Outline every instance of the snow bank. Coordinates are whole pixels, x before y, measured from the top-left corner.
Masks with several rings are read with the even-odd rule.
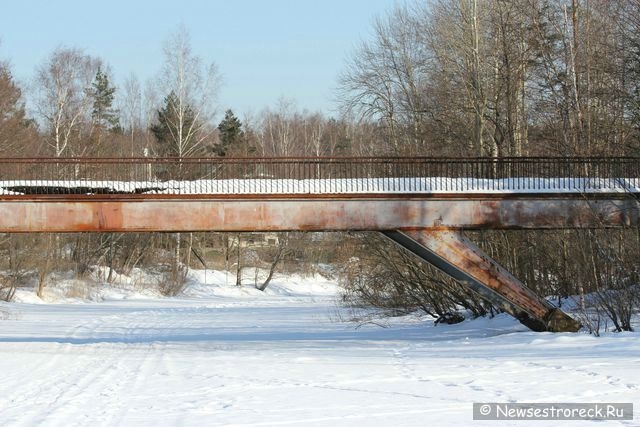
[[[73,278],[72,273],[51,275],[47,280],[48,284],[44,289],[43,299],[36,296],[34,287],[19,288],[14,297],[15,302],[35,304],[48,303],[82,303],[107,301],[163,298],[159,290],[160,283],[164,278],[163,274],[134,269],[129,276],[111,272],[111,282],[106,282],[109,276],[108,267],[94,267],[90,276],[82,280]],[[294,298],[302,297],[317,298],[334,298],[339,292],[340,288],[335,281],[317,274],[310,276],[276,274],[265,291],[259,291],[256,287],[253,279],[244,278],[241,286],[236,286],[236,278],[234,273],[212,270],[194,270],[189,271],[185,287],[180,296],[187,298],[213,298],[262,299],[279,296]]]

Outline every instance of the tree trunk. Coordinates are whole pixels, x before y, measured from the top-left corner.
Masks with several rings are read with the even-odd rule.
[[[44,250],[45,254],[44,259],[44,263],[40,265],[40,267],[38,270],[38,285],[36,291],[36,295],[40,298],[44,297],[43,296],[44,289],[46,285],[46,277],[48,276],[51,264],[52,250],[53,240],[51,234],[49,234],[46,242]]]
[[[177,284],[182,280],[181,261],[181,233],[175,233],[175,238],[176,242],[174,262],[173,269],[173,278]]]
[[[237,250],[236,254],[237,254],[236,276],[236,286],[241,286],[242,276],[242,270],[241,249],[241,236],[239,233],[237,236]]]
[[[283,257],[285,249],[286,243],[280,242],[278,248],[276,255],[273,260],[270,267],[269,273],[267,277],[264,282],[260,285],[256,285],[256,288],[261,291],[264,291],[270,283],[272,279],[275,272],[277,266]]]

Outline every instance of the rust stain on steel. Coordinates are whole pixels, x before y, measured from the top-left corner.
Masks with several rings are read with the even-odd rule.
[[[596,204],[587,200],[565,199],[494,199],[483,200],[392,198],[368,199],[290,199],[184,199],[86,200],[13,200],[0,202],[0,232],[57,231],[284,231],[298,230],[321,231],[360,230],[387,230],[437,228],[477,229],[610,227],[638,225],[638,202],[627,200],[600,200]]]
[[[532,301],[528,292],[518,280],[487,255],[482,252],[478,247],[458,233],[447,230],[436,230],[438,231],[409,232],[405,233],[426,247],[443,257],[457,267],[468,273],[491,289],[503,295],[508,295],[508,299],[537,317],[543,317],[549,309],[536,301]]]
[[[526,316],[508,309],[509,313],[531,327],[531,323],[542,325],[543,330],[558,331],[576,331],[580,328],[580,324],[536,294],[467,238],[463,236],[458,232],[450,230],[415,230],[403,232],[408,236],[416,241],[486,287],[499,294],[509,302],[529,315]]]
[[[560,199],[551,199],[544,202],[529,200],[514,200],[502,205],[498,224],[506,226],[521,226],[526,227],[534,223],[534,227],[553,228],[560,228],[567,227],[576,228],[603,225],[601,226],[614,225],[627,226],[638,223],[637,218],[638,207],[637,203],[630,199],[624,200],[615,199],[607,200],[577,200],[571,203]]]

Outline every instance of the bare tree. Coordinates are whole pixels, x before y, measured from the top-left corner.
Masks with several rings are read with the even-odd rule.
[[[122,123],[124,132],[128,135],[129,141],[128,154],[132,157],[143,154],[143,147],[136,147],[136,138],[140,138],[139,134],[142,132],[142,92],[141,85],[138,79],[134,74],[130,74],[124,82],[122,86],[122,95],[119,99],[120,110],[122,117]]]
[[[81,50],[72,48],[58,48],[50,56],[37,70],[35,84],[35,102],[36,110],[42,121],[48,134],[48,144],[57,158],[67,154],[76,155],[83,155],[83,147],[78,144],[73,147],[73,141],[82,141],[83,127],[90,123],[91,109],[93,101],[87,92],[101,64],[100,60],[85,54]]]
[[[399,248],[381,235],[369,233],[351,235],[350,239],[358,243],[355,247],[350,247],[350,259],[344,263],[340,275],[344,287],[343,300],[352,307],[375,307],[390,315],[420,311],[446,322],[450,319],[464,319],[452,314],[460,307],[464,307],[477,316],[483,316],[494,310],[491,305],[482,301],[476,294],[417,258],[414,254]]]
[[[276,111],[266,108],[261,115],[261,132],[259,133],[260,147],[261,154],[268,157],[281,156],[292,156],[299,147],[295,146],[300,143],[297,133],[297,128],[295,122],[297,114],[295,110],[295,104],[290,99],[280,98]]]
[[[278,241],[273,249],[274,254],[271,254],[272,258],[270,263],[268,272],[267,276],[261,284],[256,284],[255,286],[258,290],[263,291],[268,287],[272,280],[278,265],[289,252],[287,248],[289,237],[289,233],[280,233]]]
[[[150,128],[159,142],[169,145],[165,149],[172,155],[182,158],[202,153],[205,144],[216,128],[213,121],[216,111],[216,97],[219,89],[220,79],[217,67],[213,62],[204,66],[201,59],[193,53],[189,35],[185,27],[181,27],[168,37],[164,45],[164,63],[158,82],[158,86],[165,97],[165,104],[158,112],[158,122]],[[184,281],[188,270],[188,264],[182,264],[182,242],[181,233],[175,233],[175,255],[172,280]],[[192,235],[189,235],[185,256],[190,257],[191,249]],[[182,167],[178,172],[183,174]]]
[[[197,153],[215,129],[214,118],[216,111],[216,100],[220,83],[220,78],[216,64],[212,62],[208,65],[203,64],[201,58],[194,54],[191,47],[190,37],[185,27],[180,27],[180,29],[168,37],[164,46],[164,55],[165,61],[158,82],[158,86],[164,97],[171,97],[171,101],[165,104],[169,111],[164,116],[166,129],[169,134],[168,142],[172,145],[171,152],[179,158],[188,157]]]
[[[452,89],[458,98],[447,101],[444,97],[440,97],[443,101],[457,103],[457,110],[468,118],[466,122],[473,123],[468,141],[468,152],[474,155],[483,156],[487,155],[496,156],[498,150],[492,135],[488,120],[490,101],[492,97],[492,77],[495,71],[495,50],[496,46],[491,37],[490,24],[491,8],[492,2],[479,2],[475,0],[462,0],[453,2],[444,0],[432,1],[427,24],[427,42],[445,82],[443,86]]]
[[[344,113],[360,120],[375,121],[380,124],[386,135],[390,147],[378,147],[378,150],[386,148],[394,154],[419,154],[425,150],[424,122],[430,111],[425,92],[426,77],[429,71],[428,54],[425,50],[424,29],[425,9],[421,7],[411,8],[405,5],[396,7],[386,18],[377,19],[374,23],[374,41],[363,43],[347,62],[346,68],[339,78],[339,96],[342,101]]]
[[[527,98],[526,82],[529,71],[529,64],[533,61],[532,48],[529,42],[528,24],[526,16],[522,12],[525,0],[516,0],[511,2],[498,1],[490,3],[490,34],[494,44],[494,64],[492,96],[489,100],[489,110],[488,119],[493,125],[493,140],[500,156],[519,156],[523,154],[528,145]]]

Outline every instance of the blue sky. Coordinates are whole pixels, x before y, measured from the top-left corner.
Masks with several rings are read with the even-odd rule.
[[[361,41],[370,38],[373,19],[393,9],[396,0],[173,0],[135,1],[113,0],[100,2],[84,0],[24,0],[3,2],[0,17],[0,59],[9,61],[14,75],[18,81],[25,82],[32,78],[36,66],[42,63],[55,48],[60,46],[80,48],[87,53],[102,58],[111,68],[117,84],[133,73],[143,82],[157,74],[162,64],[162,43],[183,24],[189,31],[194,52],[206,63],[216,62],[224,79],[219,98],[221,109],[232,108],[239,114],[250,112],[256,113],[268,106],[274,107],[280,97],[295,101],[298,107],[333,115],[336,77],[344,69],[345,59]]]

